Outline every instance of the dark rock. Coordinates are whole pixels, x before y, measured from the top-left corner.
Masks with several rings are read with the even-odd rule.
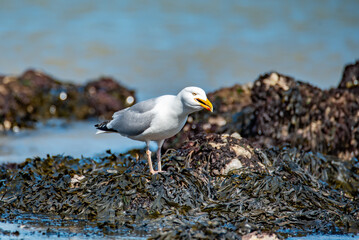
[[[108,78],[103,78],[89,83],[83,86],[58,81],[42,72],[32,70],[28,70],[20,76],[0,76],[0,131],[14,130],[25,127],[29,128],[34,127],[36,122],[52,118],[81,119],[87,119],[93,117],[107,118],[111,117],[114,112],[120,109],[131,105],[135,100],[134,95],[134,91],[128,90],[120,85],[115,80]],[[129,97],[133,99],[132,103],[127,101]]]
[[[343,72],[342,78],[339,84],[338,88],[341,89],[348,89],[348,90],[353,92],[354,93],[359,94],[359,60],[354,63],[355,64],[350,64],[346,66]]]
[[[259,77],[255,82],[252,89],[252,104],[245,108],[240,115],[235,115],[235,120],[232,124],[228,126],[227,132],[237,131],[245,137],[249,137],[258,143],[267,146],[280,146],[286,143],[293,147],[297,147],[306,151],[316,151],[321,153],[334,155],[346,160],[359,156],[358,144],[359,138],[359,96],[349,91],[338,89],[322,90],[309,84],[294,80],[293,78],[275,73],[270,73]]]
[[[215,113],[222,114],[237,112],[241,111],[244,107],[249,105],[252,102],[251,97],[251,86],[247,84],[248,85],[239,85],[237,84],[233,86],[226,88],[222,88],[212,93],[208,93],[208,97],[213,104]]]
[[[307,151],[314,151],[336,156],[344,160],[349,160],[354,157],[359,158],[359,96],[357,84],[359,61],[353,65],[346,66],[339,88],[324,90],[303,82],[296,80],[292,77],[273,72],[262,75],[254,82],[252,87],[235,85],[231,88],[224,88],[208,95],[210,100],[214,103],[214,114],[203,111],[192,115],[181,133],[165,142],[165,148],[179,148],[185,140],[201,132],[212,133],[224,133],[231,134],[237,132],[244,137],[250,140],[253,144],[265,147],[280,146],[284,144]],[[347,88],[348,82],[353,83]]]
[[[253,146],[245,139],[241,138],[239,134],[233,134],[230,136],[226,134],[222,135],[212,134],[198,134],[194,139],[196,140],[187,142],[177,151],[177,155],[185,157],[186,166],[192,168],[206,171],[213,175],[227,175],[232,170],[233,170],[245,167],[260,172],[265,171],[265,167],[261,162],[258,157]]]
[[[86,97],[86,101],[89,108],[94,110],[91,115],[98,116],[108,119],[112,117],[113,113],[119,110],[129,106],[135,103],[134,91],[128,90],[123,87],[111,78],[103,77],[98,80],[90,82],[84,86]],[[127,98],[131,98],[132,96],[132,101],[129,102]]]

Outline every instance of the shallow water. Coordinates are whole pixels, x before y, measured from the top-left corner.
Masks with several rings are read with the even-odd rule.
[[[359,236],[355,235],[307,235],[309,236],[301,237],[291,237],[286,239],[289,240],[347,240],[351,239],[356,240],[354,239],[359,239]]]
[[[145,237],[135,237],[124,234],[111,236],[105,235],[98,233],[99,229],[93,227],[87,226],[80,226],[76,227],[76,223],[71,227],[60,226],[54,227],[53,225],[39,222],[37,225],[33,225],[19,221],[21,223],[12,223],[0,222],[0,239],[8,240],[13,239],[26,239],[30,240],[47,239],[80,239],[78,240],[87,239],[102,239],[106,240],[117,239],[124,239],[139,240],[148,239]],[[290,237],[286,240],[352,240],[359,239],[359,236],[355,235],[320,235],[317,234],[300,237]],[[5,231],[8,234],[4,234]]]
[[[109,149],[115,153],[121,153],[134,148],[145,148],[145,143],[128,139],[117,134],[95,134],[96,130],[94,126],[95,121],[69,122],[61,120],[52,120],[45,124],[38,124],[37,130],[25,130],[7,135],[0,136],[0,163],[9,162],[23,162],[26,158],[38,156],[45,158],[47,154],[54,155],[62,154],[63,155],[70,155],[79,158],[82,156],[86,157],[90,157],[105,153]],[[156,149],[156,144],[151,144],[151,149]]]
[[[127,235],[121,236],[107,236],[102,234],[98,234],[99,231],[100,230],[92,227],[83,228],[83,226],[77,226],[76,227],[77,223],[72,223],[75,225],[71,227],[67,226],[68,227],[60,226],[55,227],[49,223],[47,226],[45,222],[38,221],[37,225],[32,225],[28,223],[18,223],[0,222],[0,239],[8,240],[13,239],[25,239],[29,240],[48,239],[68,239],[76,240],[89,239],[102,239],[106,240],[117,239],[121,239],[142,240],[148,238],[142,237],[132,237]]]

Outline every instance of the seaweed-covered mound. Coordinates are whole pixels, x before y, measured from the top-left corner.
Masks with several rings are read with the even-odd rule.
[[[346,66],[345,67],[342,77],[342,78],[339,84],[338,88],[343,89],[348,89],[348,90],[357,94],[359,94],[359,60],[354,63],[355,64],[350,64]]]
[[[359,145],[359,96],[353,92],[341,89],[322,90],[305,83],[299,81],[295,81],[293,78],[275,73],[270,73],[259,77],[255,82],[251,92],[252,104],[235,116],[232,127],[244,136],[254,138],[258,142],[267,146],[279,146],[284,143],[289,143],[291,146],[306,150],[317,151],[326,154],[336,155],[343,159],[348,159],[359,156],[358,143]]]
[[[339,87],[327,90],[323,90],[285,75],[273,72],[262,75],[250,86],[242,86],[236,85],[231,88],[223,88],[209,95],[209,99],[214,102],[214,115],[203,111],[193,115],[182,131],[164,146],[179,147],[186,138],[191,137],[200,132],[211,132],[232,134],[236,132],[256,143],[267,147],[287,145],[308,151],[316,151],[325,154],[334,155],[346,160],[359,156],[359,76],[359,60],[354,64],[346,66]]]
[[[135,101],[134,91],[128,90],[110,78],[103,78],[89,83],[83,86],[58,81],[42,72],[32,70],[28,70],[18,77],[12,76],[0,76],[0,131],[14,130],[25,127],[33,127],[35,122],[51,118],[84,119],[92,117],[110,117],[113,112],[130,105]]]
[[[244,107],[248,105],[252,102],[251,97],[251,88],[252,88],[251,84],[243,85],[239,85],[237,84],[231,87],[222,88],[212,93],[208,93],[208,98],[213,102],[214,108],[215,113],[223,115],[224,114],[232,113],[241,111]]]
[[[177,151],[177,155],[185,157],[185,166],[196,169],[199,171],[204,171],[208,172],[212,175],[226,175],[232,170],[245,167],[260,172],[265,171],[265,167],[261,162],[255,152],[255,148],[245,139],[244,139],[237,133],[235,133],[230,136],[227,134],[220,135],[214,134],[199,134],[194,137],[195,141],[188,141]]]
[[[1,166],[0,171],[0,212],[3,217],[9,217],[23,213],[30,213],[59,215],[66,219],[87,219],[93,222],[107,234],[121,234],[121,228],[130,229],[134,235],[137,230],[145,231],[144,235],[159,239],[204,239],[238,239],[247,234],[255,232],[274,233],[281,237],[299,233],[303,234],[316,232],[335,233],[359,232],[358,183],[359,164],[355,162],[343,163],[337,158],[315,153],[308,153],[292,148],[280,148],[262,149],[254,147],[236,134],[232,135],[202,134],[195,137],[178,150],[168,151],[164,156],[164,173],[153,175],[148,174],[148,167],[141,151],[130,155],[116,155],[109,152],[107,156],[97,159],[84,158],[78,159],[62,156],[29,159],[20,165]],[[232,160],[237,162],[229,171],[223,171]]]

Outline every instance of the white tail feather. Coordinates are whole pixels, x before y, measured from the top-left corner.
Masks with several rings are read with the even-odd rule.
[[[98,130],[97,130],[96,134],[109,133],[108,131]]]

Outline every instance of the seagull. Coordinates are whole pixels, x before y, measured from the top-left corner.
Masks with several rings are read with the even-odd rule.
[[[149,168],[151,174],[155,174],[162,171],[161,162],[161,149],[165,139],[169,138],[175,135],[182,129],[186,122],[189,114],[205,109],[209,111],[213,112],[213,108],[212,104],[208,99],[204,90],[198,87],[186,87],[176,95],[165,95],[137,103],[132,106],[116,112],[112,115],[112,120],[103,122],[94,126],[99,130],[95,134],[106,133],[116,133],[134,140],[142,141],[146,143],[146,151]],[[150,141],[156,142],[158,147],[157,154],[158,170],[154,171],[151,159],[151,152],[149,148]]]

